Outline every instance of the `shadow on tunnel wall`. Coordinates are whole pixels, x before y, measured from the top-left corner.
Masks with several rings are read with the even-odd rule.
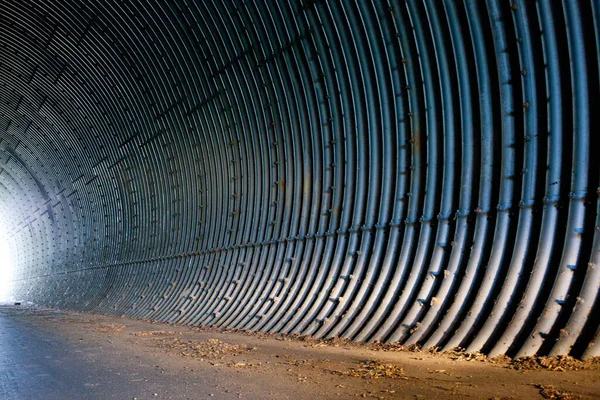
[[[0,216],[15,264],[12,296],[49,306],[191,324],[370,341],[377,340],[516,356],[536,354],[598,356],[600,312],[599,141],[598,137],[600,6],[597,1],[331,1],[85,1],[38,1],[0,2]]]

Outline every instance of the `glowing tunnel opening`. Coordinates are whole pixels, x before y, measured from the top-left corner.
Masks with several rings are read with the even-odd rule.
[[[14,266],[9,245],[0,228],[0,303],[11,300],[11,292],[12,282],[14,275]]]

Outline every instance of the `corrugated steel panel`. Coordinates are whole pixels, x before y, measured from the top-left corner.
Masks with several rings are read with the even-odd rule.
[[[48,305],[181,323],[370,341],[391,341],[445,349],[460,347],[493,355],[571,354],[580,357],[599,356],[600,295],[599,144],[599,85],[600,1],[433,1],[149,1],[139,2],[62,0],[43,2],[7,1],[0,3],[0,217],[16,263],[14,294]]]

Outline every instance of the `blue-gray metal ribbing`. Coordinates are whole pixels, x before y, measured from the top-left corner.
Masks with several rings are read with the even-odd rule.
[[[569,212],[566,229],[567,230],[557,278],[544,308],[542,316],[537,322],[534,328],[535,333],[528,338],[516,356],[526,356],[535,354],[547,336],[567,300],[569,289],[573,284],[573,276],[578,265],[582,238],[588,181],[589,155],[589,122],[587,117],[589,113],[589,104],[583,34],[580,19],[580,11],[576,2],[564,1],[563,5],[571,63],[571,81],[573,96],[573,158],[571,180],[571,191],[569,195]]]
[[[416,294],[425,269],[426,257],[430,246],[437,188],[439,127],[436,118],[438,107],[438,100],[434,95],[434,74],[430,62],[432,51],[427,42],[427,33],[422,21],[427,18],[418,1],[407,1],[407,8],[414,27],[416,43],[421,59],[425,108],[426,134],[421,140],[421,145],[425,145],[427,151],[425,175],[425,188],[422,215],[419,219],[421,227],[417,245],[409,274],[402,291],[386,321],[382,325],[379,332],[375,333],[375,338],[387,338],[395,334],[394,330],[398,327],[397,322],[402,319],[410,301]]]
[[[546,83],[546,90],[550,95],[547,103],[548,137],[547,163],[548,169],[545,180],[545,196],[543,200],[543,215],[540,230],[539,242],[546,244],[538,247],[537,252],[531,272],[531,276],[523,293],[519,295],[520,301],[518,307],[507,328],[503,331],[501,336],[489,353],[492,356],[504,354],[522,329],[529,316],[537,298],[541,290],[549,268],[550,258],[553,253],[558,214],[558,206],[560,198],[561,178],[561,164],[553,161],[562,159],[562,119],[560,90],[549,91],[550,88],[560,89],[561,85],[556,35],[549,1],[545,0],[537,3],[540,29],[543,33],[542,38],[544,49],[544,61],[547,66],[545,71]]]
[[[594,241],[585,279],[581,292],[577,299],[578,305],[570,317],[569,321],[563,331],[567,333],[559,339],[559,341],[552,350],[552,354],[558,354],[562,351],[564,352],[571,351],[581,333],[590,328],[586,328],[588,318],[594,310],[594,305],[598,303],[600,291],[600,245],[600,181],[596,190],[597,199],[596,220],[594,234]],[[598,23],[600,16],[600,2],[595,1],[592,5],[595,32],[597,59],[600,60],[600,27]],[[594,345],[600,341],[600,326],[597,326],[597,331],[592,340],[586,343],[587,348],[583,354],[583,358],[588,358],[600,356],[600,346]],[[600,68],[600,64],[596,66]]]
[[[435,297],[429,299],[429,308],[419,304],[419,308],[423,308],[422,312],[428,313],[418,321],[418,327],[406,341],[407,345],[415,344],[425,335],[429,332],[433,323],[439,316],[439,311],[448,300],[448,294],[456,281],[458,270],[464,255],[464,249],[468,226],[468,218],[470,214],[474,171],[474,143],[473,138],[474,130],[471,121],[473,120],[472,93],[473,88],[470,84],[467,61],[464,56],[466,52],[464,45],[464,40],[456,12],[455,4],[451,2],[444,2],[444,10],[446,14],[451,35],[454,59],[457,64],[458,83],[458,93],[460,100],[460,132],[462,132],[462,163],[460,164],[462,189],[459,198],[459,208],[456,212],[456,232],[451,243],[451,254],[446,268],[442,271],[436,270],[434,275],[427,279],[441,279],[442,281]],[[489,160],[482,167],[483,174],[489,166]],[[439,269],[441,260],[437,264]]]
[[[441,97],[442,132],[443,142],[442,156],[444,161],[441,192],[440,211],[437,216],[438,222],[438,228],[429,264],[427,274],[419,286],[419,290],[402,319],[399,328],[386,340],[395,342],[404,339],[408,334],[410,330],[415,330],[424,303],[435,301],[431,294],[435,284],[441,277],[442,270],[441,265],[448,247],[449,221],[452,216],[455,160],[457,150],[455,142],[454,109],[451,82],[449,71],[448,55],[445,48],[443,26],[438,15],[437,6],[432,2],[426,2],[425,8],[433,42],[433,49],[438,70],[437,72]],[[431,141],[431,148],[435,147],[435,142]],[[431,181],[435,183],[435,177],[431,177]]]
[[[600,101],[600,3],[596,0],[389,1],[265,0],[138,2],[71,0],[44,2],[8,0],[0,3],[0,235],[12,254],[11,296],[49,306],[192,325],[386,342],[518,356],[541,355],[600,356],[600,198],[600,139],[591,133],[600,128],[600,117],[592,107]]]
[[[476,218],[473,240],[474,240],[467,266],[464,270],[460,285],[454,298],[447,295],[443,302],[451,302],[451,306],[447,309],[443,318],[424,344],[428,348],[437,346],[451,335],[452,330],[456,324],[457,316],[461,314],[468,305],[467,299],[474,294],[473,286],[479,270],[482,266],[484,247],[490,230],[488,220],[491,207],[492,175],[492,168],[494,164],[493,143],[493,116],[491,96],[484,95],[491,92],[490,67],[485,52],[483,32],[477,3],[468,1],[465,5],[468,11],[467,16],[471,35],[478,39],[473,41],[473,48],[478,87],[476,89],[482,94],[479,98],[481,147],[480,154],[480,184],[478,206],[475,210]],[[440,302],[432,305],[432,312],[441,313],[442,309],[434,306]],[[427,321],[430,325],[438,316],[434,314]]]
[[[515,165],[515,120],[516,107],[511,76],[511,66],[507,50],[506,29],[501,12],[499,1],[489,1],[488,6],[489,18],[493,36],[494,50],[496,56],[500,100],[500,115],[502,131],[500,142],[502,159],[500,166],[500,188],[498,196],[496,223],[492,246],[481,284],[477,290],[475,298],[462,322],[445,345],[444,350],[460,346],[467,335],[471,333],[483,317],[485,307],[492,302],[494,289],[500,284],[501,266],[505,261],[508,246],[507,239],[513,198]]]
[[[535,204],[536,174],[531,173],[537,169],[537,143],[538,121],[537,105],[534,100],[536,91],[535,76],[529,74],[529,70],[533,72],[532,47],[524,1],[517,1],[513,3],[516,7],[512,15],[515,22],[515,35],[521,39],[518,46],[519,50],[519,66],[521,73],[522,103],[527,104],[523,117],[523,138],[524,144],[522,172],[522,185],[519,216],[513,253],[501,290],[496,299],[489,317],[466,349],[469,353],[480,351],[490,337],[494,333],[505,314],[507,308],[514,298],[521,276],[525,273],[524,268],[532,229],[533,209]]]

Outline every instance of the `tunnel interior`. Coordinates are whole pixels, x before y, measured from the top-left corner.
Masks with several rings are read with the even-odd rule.
[[[598,136],[600,8],[598,1],[372,1],[127,1],[111,0],[11,1],[0,2],[0,260],[6,297],[52,307],[185,324],[368,341],[381,341],[510,356],[547,355],[599,356],[600,295],[600,140]]]

